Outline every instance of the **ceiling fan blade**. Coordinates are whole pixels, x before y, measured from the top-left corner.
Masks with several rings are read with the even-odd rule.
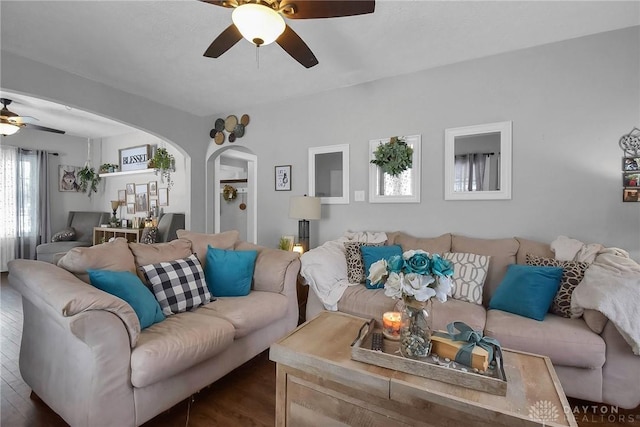
[[[23,125],[25,128],[43,131],[55,133],[60,134],[65,134],[65,131],[60,130],[46,127],[38,125],[27,123]]]
[[[285,31],[279,37],[276,41],[287,53],[302,65],[307,68],[310,68],[318,64],[318,60],[306,44],[290,26],[286,25]]]
[[[344,1],[332,0],[283,0],[279,3],[281,9],[288,5],[292,5],[295,11],[294,13],[288,13],[286,8],[283,13],[287,18],[296,19],[303,19],[326,18],[349,16],[359,15],[373,13],[375,9],[375,0],[348,0]]]
[[[241,39],[242,39],[242,35],[234,24],[232,24],[220,34],[211,44],[205,52],[203,56],[217,58],[227,51],[233,46]]]
[[[40,121],[39,120],[33,117],[27,116],[14,116],[8,118],[9,121],[18,124],[32,123],[38,121]]]

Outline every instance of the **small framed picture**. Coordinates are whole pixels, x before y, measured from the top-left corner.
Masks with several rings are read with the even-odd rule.
[[[157,196],[157,181],[150,181],[148,185],[149,185],[149,195],[150,197],[154,197]]]
[[[121,205],[126,204],[126,190],[118,190],[118,201],[119,201]]]
[[[79,191],[80,185],[79,187],[77,175],[81,168],[77,166],[63,165],[59,165],[59,191],[71,191],[75,192]]]
[[[126,209],[127,214],[135,214],[136,212],[135,207],[135,203],[131,202],[133,203],[127,203],[127,211]]]
[[[625,188],[624,190],[623,188],[623,202],[640,202],[640,199],[639,194],[640,190],[638,189]]]
[[[135,195],[135,184],[133,183],[130,183],[126,184],[126,195]]]
[[[280,166],[275,166],[275,191],[291,191],[291,165],[282,165]]]
[[[640,187],[640,173],[624,173],[623,176],[623,186],[626,187]]]
[[[158,206],[168,206],[168,188],[159,188],[158,191]]]
[[[627,172],[640,171],[640,157],[625,157],[622,159],[623,163],[623,164],[622,168],[624,172]]]
[[[153,210],[157,208],[158,206],[158,200],[157,198],[153,198],[149,200],[149,206],[150,210]]]
[[[281,247],[280,249],[291,251],[293,250],[294,242],[294,236],[292,235],[283,235],[285,236],[281,236],[281,246],[284,244],[285,247]]]
[[[136,212],[146,212],[149,210],[148,195],[148,184],[137,184],[135,187],[136,191],[135,192],[135,208]]]

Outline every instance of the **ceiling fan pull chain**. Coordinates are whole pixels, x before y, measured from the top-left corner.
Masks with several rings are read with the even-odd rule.
[[[256,45],[256,59],[257,69],[261,68],[259,66],[259,54],[260,46],[258,45]]]

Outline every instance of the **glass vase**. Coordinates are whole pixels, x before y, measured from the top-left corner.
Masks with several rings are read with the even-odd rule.
[[[431,299],[425,302],[421,302],[409,297],[404,297],[404,307],[402,311],[402,315],[400,337],[400,351],[403,357],[420,360],[429,356],[431,351],[432,315],[431,314]]]

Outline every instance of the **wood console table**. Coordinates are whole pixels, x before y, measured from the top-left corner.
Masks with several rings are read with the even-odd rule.
[[[125,228],[114,228],[94,227],[93,232],[93,245],[108,242],[110,238],[115,237],[122,237],[126,238],[128,242],[132,242],[137,243],[139,242],[143,231],[143,229]]]

